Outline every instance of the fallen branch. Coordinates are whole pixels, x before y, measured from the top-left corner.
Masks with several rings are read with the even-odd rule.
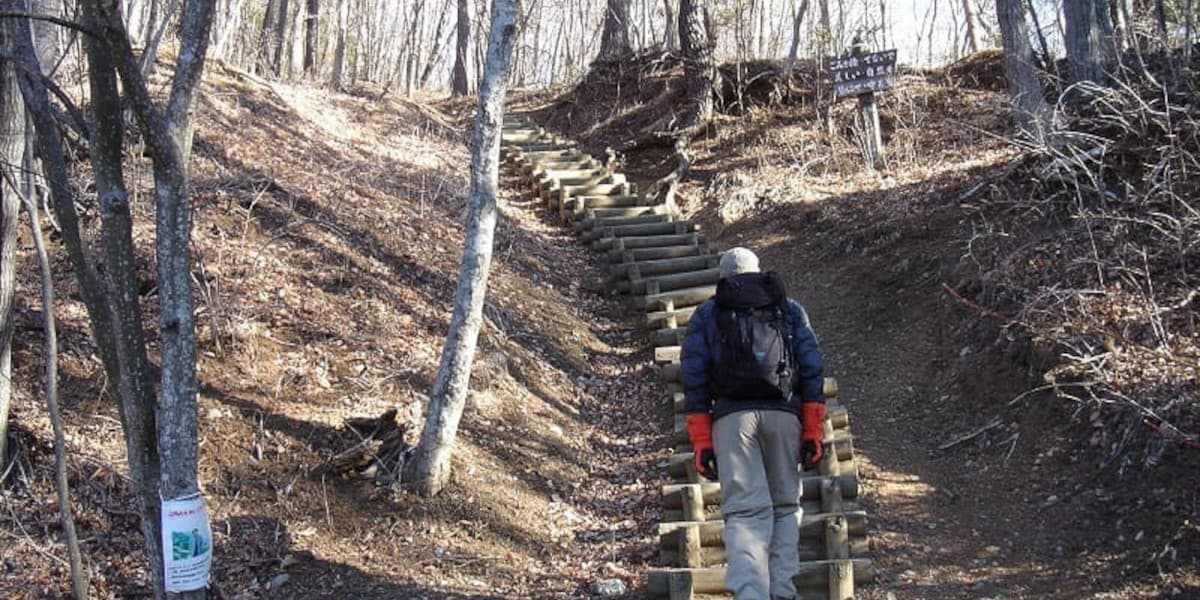
[[[993,418],[990,422],[976,430],[958,437],[938,447],[938,449],[943,451],[975,438],[985,433],[1002,425],[1004,421],[998,416]]]

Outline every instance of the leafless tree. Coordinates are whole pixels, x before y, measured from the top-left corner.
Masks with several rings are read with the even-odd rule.
[[[1005,74],[1009,82],[1010,91],[1023,130],[1038,139],[1043,139],[1047,133],[1050,125],[1051,112],[1045,100],[1033,61],[1029,33],[1021,0],[996,0],[997,18],[1003,41]]]
[[[426,420],[419,443],[406,467],[406,478],[421,495],[435,495],[443,489],[450,475],[450,458],[468,392],[470,373],[483,320],[483,309],[493,251],[494,232],[498,216],[497,201],[499,151],[507,76],[516,35],[519,0],[493,0],[487,58],[481,83],[478,113],[472,143],[472,154],[467,232],[454,309],[437,377],[430,392]]]
[[[599,57],[602,60],[611,60],[629,53],[631,49],[629,34],[629,0],[607,0]]]
[[[467,70],[471,32],[471,27],[469,9],[470,0],[457,0],[457,23],[456,28],[457,34],[455,59],[453,67],[452,88],[453,95],[462,96],[469,94],[469,84]]]

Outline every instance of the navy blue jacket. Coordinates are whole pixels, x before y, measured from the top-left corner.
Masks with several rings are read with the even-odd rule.
[[[721,358],[716,313],[718,301],[724,301],[742,291],[750,291],[753,298],[756,293],[761,300],[754,305],[762,306],[761,299],[776,293],[782,300],[784,292],[777,276],[773,274],[750,273],[735,276],[719,282],[716,296],[698,307],[690,319],[681,352],[681,374],[685,395],[685,411],[690,412],[710,412],[717,418],[733,412],[756,409],[786,410],[799,413],[801,402],[824,402],[823,389],[823,362],[817,338],[811,329],[807,314],[803,307],[793,299],[787,298],[785,306],[788,320],[792,325],[797,378],[792,397],[786,401],[767,399],[760,401],[749,399],[725,399],[712,397],[709,385],[710,377]]]

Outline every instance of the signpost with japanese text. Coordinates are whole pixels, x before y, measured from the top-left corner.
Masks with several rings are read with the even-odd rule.
[[[857,96],[865,134],[865,148],[869,168],[882,168],[884,164],[884,151],[874,93],[889,89],[896,70],[897,51],[893,49],[879,52],[864,53],[861,41],[856,40],[849,55],[826,59],[826,65],[831,74],[836,98],[840,99],[849,96]]]

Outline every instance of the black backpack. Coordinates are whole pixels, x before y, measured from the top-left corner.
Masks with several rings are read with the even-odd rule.
[[[786,297],[781,301],[762,307],[731,307],[718,304],[715,315],[720,348],[717,353],[717,362],[710,385],[715,396],[731,400],[774,401],[785,402],[791,400],[795,374],[793,328],[785,305]]]

